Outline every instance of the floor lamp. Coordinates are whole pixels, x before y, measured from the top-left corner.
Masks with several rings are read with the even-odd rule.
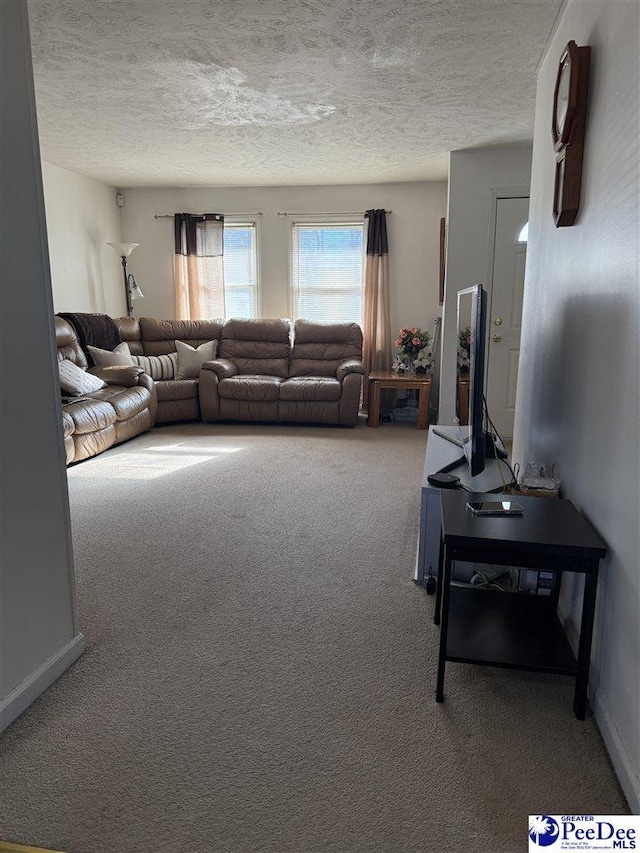
[[[127,259],[130,255],[140,244],[136,243],[121,243],[111,242],[107,244],[112,247],[121,258],[123,270],[127,317],[132,316],[132,301],[140,298],[144,298],[144,295],[139,287],[132,274],[127,274]]]

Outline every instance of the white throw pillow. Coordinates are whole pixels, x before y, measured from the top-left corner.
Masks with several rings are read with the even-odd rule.
[[[143,368],[146,374],[150,376],[154,381],[163,380],[175,380],[176,374],[178,357],[176,352],[156,356],[144,356],[132,355],[133,362],[138,366]]]
[[[210,341],[202,344],[195,348],[183,342],[176,340],[175,343],[178,357],[177,366],[176,379],[193,379],[198,378],[201,365],[205,362],[215,359],[217,351],[217,340]]]
[[[105,367],[121,365],[133,365],[134,362],[127,343],[123,341],[111,351],[89,346],[87,348],[94,362],[96,367]]]
[[[58,363],[59,376],[61,389],[70,396],[79,396],[92,393],[106,387],[106,383],[98,377],[85,371],[69,359],[64,359]]]

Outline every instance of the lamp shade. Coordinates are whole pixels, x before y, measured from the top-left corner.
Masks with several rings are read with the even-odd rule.
[[[127,243],[109,242],[108,245],[112,247],[120,257],[129,257],[133,250],[141,244],[135,243]]]
[[[129,274],[127,280],[127,284],[128,290],[131,300],[135,300],[144,298],[144,294],[137,283],[133,275]]]

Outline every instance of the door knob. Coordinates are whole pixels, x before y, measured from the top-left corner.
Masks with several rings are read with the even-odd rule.
[[[494,324],[498,326],[502,324],[503,321],[502,320],[500,317],[496,317],[494,320]]]
[[[493,334],[492,340],[497,343],[500,342],[501,342],[502,338],[501,335],[497,334],[495,334],[494,336]]]

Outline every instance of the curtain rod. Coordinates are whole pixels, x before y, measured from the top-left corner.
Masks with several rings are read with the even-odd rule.
[[[316,216],[320,217],[325,216],[360,216],[365,214],[365,212],[361,210],[359,211],[351,211],[343,212],[345,211],[322,212],[278,212],[277,216],[281,217],[300,216]],[[393,210],[385,210],[385,214],[392,214]]]
[[[233,212],[234,213],[224,213],[221,215],[229,217],[252,217],[256,216],[259,217],[263,216],[263,212],[251,212],[249,213],[245,212],[237,213]],[[174,219],[174,214],[154,214],[154,219],[168,218]],[[205,214],[203,214],[193,214],[197,216]]]
[[[365,212],[361,211],[346,211],[318,212],[277,212],[277,216],[281,217],[302,216],[357,216],[364,215]],[[261,211],[256,212],[242,212],[238,213],[234,212],[224,213],[221,215],[229,217],[252,217],[254,216],[261,217],[265,214]],[[169,218],[173,219],[175,214],[154,214],[154,219]],[[386,210],[385,214],[392,214],[393,210]],[[193,214],[197,216],[202,214]]]

